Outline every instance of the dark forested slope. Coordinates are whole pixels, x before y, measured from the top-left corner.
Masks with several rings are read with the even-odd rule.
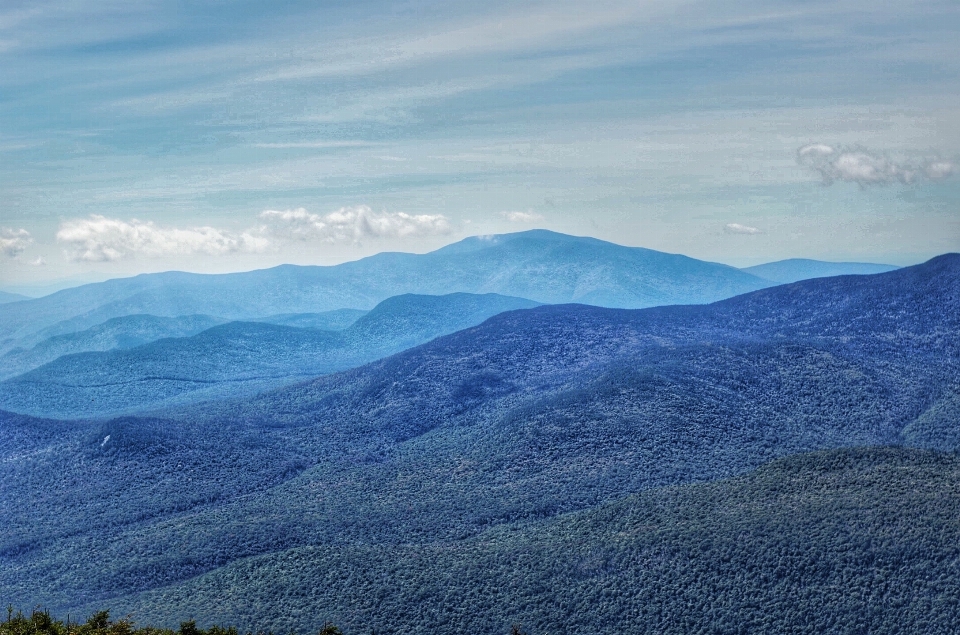
[[[305,546],[237,562],[184,583],[113,602],[117,610],[170,626],[191,617],[207,624],[229,622],[253,628],[316,630],[330,619],[350,633],[507,633],[511,624],[522,624],[527,633],[653,633],[686,635],[690,633],[901,634],[952,634],[960,618],[960,464],[956,456],[897,449],[859,449],[823,452],[781,459],[745,476],[710,483],[650,490],[600,507],[547,520],[509,523],[464,540],[389,545],[361,543]]]

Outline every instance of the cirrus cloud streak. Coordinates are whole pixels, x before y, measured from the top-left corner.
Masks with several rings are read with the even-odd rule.
[[[525,212],[523,211],[513,211],[509,212],[505,211],[500,214],[509,221],[516,223],[530,223],[544,220],[544,215],[530,211]]]
[[[724,230],[726,233],[747,235],[754,235],[763,233],[760,229],[753,227],[737,223],[730,223],[725,225]]]

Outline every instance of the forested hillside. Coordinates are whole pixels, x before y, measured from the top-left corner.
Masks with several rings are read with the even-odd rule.
[[[835,633],[953,633],[960,610],[960,509],[960,463],[956,455],[891,448],[833,450],[781,459],[742,477],[708,483],[652,489],[595,508],[540,520],[525,520],[499,525],[467,539],[384,543],[316,544],[243,559],[177,585],[109,601],[115,612],[129,613],[146,622],[174,628],[184,620],[198,620],[201,625],[236,624],[247,630],[318,632],[334,620],[346,633],[509,633],[512,625],[522,625],[525,633],[587,632],[620,635],[627,633]],[[44,630],[27,624],[9,635],[27,635]],[[231,635],[223,629],[208,635]]]
[[[235,398],[307,378],[354,367],[481,322],[500,312],[538,306],[532,301],[493,294],[453,294],[445,296],[406,295],[388,299],[361,317],[348,313],[278,316],[259,322],[233,322],[210,328],[190,337],[166,338],[133,348],[64,356],[16,378],[0,382],[0,407],[27,414],[65,418],[96,416],[154,409],[166,405],[213,399]],[[279,325],[271,322],[306,324],[342,323],[346,318],[356,320],[338,332]],[[185,320],[171,318],[170,328],[185,324]],[[80,334],[58,338],[77,339]]]
[[[828,278],[768,289],[707,306],[669,307],[634,311],[570,305],[503,313],[483,323],[369,365],[233,403],[210,403],[144,417],[82,422],[41,421],[8,414],[0,417],[4,441],[0,475],[7,518],[1,545],[0,592],[18,604],[40,602],[59,611],[121,606],[159,616],[160,607],[181,606],[213,620],[189,598],[243,597],[216,607],[239,620],[270,619],[277,628],[311,628],[326,614],[351,627],[465,624],[471,619],[521,621],[556,632],[556,620],[583,618],[583,630],[623,628],[603,621],[602,585],[556,586],[580,565],[562,560],[584,536],[548,543],[534,567],[520,555],[538,549],[527,543],[506,555],[483,551],[494,536],[578,535],[562,518],[585,518],[631,495],[672,497],[675,485],[698,483],[716,499],[755,518],[728,534],[703,515],[708,531],[688,539],[677,529],[648,535],[644,514],[675,503],[640,503],[638,525],[599,535],[596,549],[617,551],[620,537],[638,541],[613,570],[632,570],[608,601],[654,607],[703,582],[713,605],[690,597],[648,614],[613,611],[666,631],[695,633],[701,610],[730,625],[766,619],[788,631],[814,624],[812,606],[851,584],[870,590],[871,624],[889,624],[889,612],[878,598],[893,597],[914,616],[954,612],[916,571],[952,572],[952,534],[923,530],[911,555],[889,561],[882,576],[869,567],[827,572],[821,585],[808,573],[834,560],[833,543],[864,520],[875,538],[851,551],[854,563],[876,559],[884,540],[907,527],[889,510],[859,517],[855,487],[840,505],[800,484],[817,480],[816,469],[796,480],[794,498],[766,500],[759,490],[737,495],[740,480],[702,484],[750,472],[778,457],[832,448],[883,445],[956,450],[957,379],[960,375],[960,255],[947,255],[918,266],[880,275]],[[683,549],[729,543],[734,563],[775,554],[779,561],[736,576],[719,554],[701,568],[668,546],[684,544]],[[533,573],[526,591],[484,606],[485,589],[500,585],[508,572]],[[953,458],[896,451],[892,458],[937,466],[944,489],[955,482]],[[790,541],[783,532],[807,503],[821,513]],[[838,633],[852,614],[842,603],[824,614]],[[846,504],[849,523],[828,531],[817,525]],[[916,502],[917,523],[930,528],[938,512]],[[489,568],[471,562],[497,563],[486,586],[466,585]],[[748,550],[750,531],[781,527]],[[289,623],[272,599],[301,611]],[[851,449],[871,466],[889,459]],[[748,513],[742,505],[761,500],[778,501]],[[914,505],[898,493],[889,504]],[[894,484],[898,467],[884,472]]]
[[[132,348],[164,338],[189,337],[226,321],[212,316],[196,315],[167,318],[148,315],[131,315],[112,319],[83,331],[50,336],[29,349],[15,348],[0,357],[0,380],[18,375],[53,361],[62,356],[78,353]]]

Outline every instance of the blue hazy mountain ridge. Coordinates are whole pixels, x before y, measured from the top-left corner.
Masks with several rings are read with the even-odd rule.
[[[83,331],[54,336],[44,340],[30,349],[13,349],[0,357],[0,379],[5,379],[28,371],[65,355],[84,352],[131,348],[160,339],[175,337],[189,337],[226,321],[222,319],[203,315],[182,316],[170,318],[147,315],[132,315],[112,319]]]
[[[317,313],[297,313],[274,315],[261,318],[252,318],[248,321],[263,322],[283,326],[289,326],[331,331],[337,331],[345,329],[353,324],[361,317],[369,312],[365,310],[355,309],[338,309]]]
[[[17,302],[30,299],[29,297],[20,294],[0,291],[0,304],[4,304],[13,302]]]
[[[36,344],[29,339],[36,332],[63,323],[60,333],[88,328],[111,318],[138,313],[172,317],[191,314],[215,315],[235,321],[287,313],[319,312],[344,308],[369,309],[386,298],[406,293],[441,295],[458,292],[489,293],[528,298],[543,303],[579,302],[605,306],[636,308],[668,304],[706,303],[768,286],[772,283],[728,266],[642,248],[626,247],[591,238],[567,236],[542,229],[518,233],[467,239],[427,254],[385,253],[334,266],[284,266],[242,273],[207,275],[173,272],[149,274],[76,287],[23,303],[0,305],[0,340],[7,348]]]
[[[441,296],[405,295],[387,299],[340,331],[326,331],[266,323],[232,322],[207,329],[192,337],[168,338],[129,349],[66,355],[22,375],[0,383],[0,406],[17,412],[61,418],[85,417],[156,408],[165,403],[186,403],[208,399],[248,395],[292,381],[354,367],[478,323],[500,312],[539,306],[535,301],[492,294],[456,294]],[[324,323],[356,318],[356,311],[346,313],[282,316],[281,321]]]
[[[577,513],[652,488],[724,478],[748,472],[778,457],[817,450],[882,445],[957,450],[955,417],[960,399],[960,255],[949,254],[916,266],[876,275],[830,277],[766,289],[709,305],[623,310],[577,305],[547,306],[499,314],[483,323],[362,367],[235,402],[200,404],[154,416],[60,423],[0,414],[4,454],[0,466],[6,522],[0,530],[0,594],[21,605],[42,604],[63,612],[108,605],[137,614],[159,615],[168,625],[191,616],[175,599],[201,584],[215,619],[304,631],[327,617],[352,625],[390,624],[424,633],[469,620],[436,595],[433,622],[416,622],[417,605],[390,605],[392,584],[415,585],[425,571],[412,557],[383,577],[364,574],[383,570],[403,545],[459,554],[488,531],[518,523],[528,533],[559,515]],[[304,549],[322,550],[339,584],[283,574]],[[382,598],[337,614],[340,591],[353,597]],[[258,605],[257,624],[240,605],[251,594],[276,600]],[[484,605],[469,612],[493,618],[501,605]],[[498,583],[520,584],[521,569]],[[261,574],[243,577],[254,557]],[[350,559],[361,543],[369,561]],[[549,588],[549,578],[528,581],[537,588]],[[630,560],[624,566],[633,571],[644,562]]]
[[[131,315],[111,319],[85,330],[52,336],[27,349],[15,348],[0,356],[0,380],[22,374],[65,355],[79,353],[131,348],[165,338],[189,337],[214,326],[225,323],[226,319],[209,316],[182,316],[170,318],[146,315]],[[343,309],[320,313],[290,314],[263,317],[252,321],[280,325],[325,330],[341,330],[349,326],[368,311],[352,309]]]
[[[899,267],[884,264],[849,262],[830,262],[806,259],[794,258],[743,268],[741,270],[759,277],[780,284],[791,283],[809,279],[846,275],[864,275],[889,272]]]

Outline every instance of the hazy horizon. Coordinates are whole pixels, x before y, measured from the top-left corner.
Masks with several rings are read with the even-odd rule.
[[[40,297],[66,289],[113,279],[131,277],[144,274],[174,272],[205,274],[220,274],[241,273],[261,269],[287,265],[295,263],[280,263],[267,267],[260,267],[222,271],[195,271],[173,268],[141,271],[128,274],[113,275],[105,272],[92,272],[59,279],[53,279],[34,284],[8,285],[0,286],[0,291],[25,295],[32,298]],[[743,269],[758,265],[791,260],[806,260],[801,257],[792,257],[772,261],[763,259],[739,265],[727,262],[719,263]],[[872,264],[889,265],[893,263],[879,262],[870,263],[847,261],[823,261],[815,259],[808,259],[820,262],[830,262],[840,264]],[[340,262],[314,266],[333,266],[366,258],[377,254],[370,254],[354,258],[346,259]],[[471,238],[484,236],[478,235],[467,237],[452,241],[446,245],[442,245],[437,249]],[[920,262],[908,262],[897,266],[909,266]],[[431,249],[420,252],[405,252],[408,253],[428,253],[436,249]],[[614,241],[606,241],[616,244],[621,244]],[[312,266],[310,265],[294,265],[298,266]],[[390,250],[395,252],[400,250]]]

